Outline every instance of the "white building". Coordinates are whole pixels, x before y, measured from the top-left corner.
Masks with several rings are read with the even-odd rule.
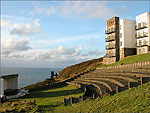
[[[125,57],[131,55],[135,55],[136,53],[136,29],[135,31],[136,22],[135,20],[121,19],[120,22],[120,38],[119,36],[120,40],[119,39],[120,43],[120,60],[121,60]]]
[[[0,79],[0,95],[4,95],[3,83],[3,79]]]
[[[146,12],[137,16],[136,17],[136,31],[137,35],[136,33],[137,37],[136,35],[137,41],[137,54],[141,54],[148,53],[150,52],[150,12]]]
[[[12,74],[14,75],[9,75],[1,76],[0,83],[0,95],[4,95],[5,94],[13,91],[18,89],[18,74]]]

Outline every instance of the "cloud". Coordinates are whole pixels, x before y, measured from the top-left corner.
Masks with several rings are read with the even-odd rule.
[[[0,21],[1,19],[1,27],[9,28],[10,26],[10,22],[8,21],[4,21],[1,17]]]
[[[34,16],[36,14],[41,15],[42,14],[46,14],[44,15],[50,16],[50,15],[55,13],[56,11],[56,10],[54,6],[46,7],[42,7],[36,6],[34,10],[30,12],[30,15]]]
[[[68,1],[64,2],[62,3],[64,4],[51,6],[45,7],[41,7],[39,4],[38,6],[36,5],[35,9],[30,13],[33,15],[42,15],[40,14],[44,15],[44,14],[48,16],[52,15],[50,14],[55,14],[59,16],[68,17],[66,18],[70,17],[69,18],[73,16],[74,18],[75,16],[77,17],[79,16],[85,18],[96,18],[105,19],[112,16],[120,14],[123,14],[125,12],[126,8],[127,7],[122,6],[114,8],[110,8],[107,4],[107,2],[97,1],[85,1],[87,2],[83,1]]]
[[[61,45],[56,48],[52,49],[41,49],[37,50],[27,47],[24,49],[25,51],[22,51],[22,49],[21,50],[9,48],[13,51],[4,56],[1,56],[5,58],[5,60],[7,59],[13,61],[13,60],[17,62],[23,62],[23,61],[27,63],[32,65],[32,67],[42,67],[40,66],[46,67],[50,67],[48,66],[55,67],[65,67],[69,65],[71,65],[84,61],[96,58],[99,58],[102,54],[103,53],[97,50],[89,51],[88,51],[86,55],[83,55],[81,54],[83,51],[85,51],[78,47],[70,47],[61,46]],[[29,51],[26,51],[27,49]],[[20,64],[23,65],[23,64],[24,63]],[[14,52],[15,51],[17,52]]]
[[[35,27],[30,27],[33,25],[29,24],[22,25],[18,24],[14,24],[13,28],[10,32],[10,34],[15,34],[21,36],[29,35],[33,35],[36,34],[40,32],[40,22],[39,24],[38,19],[35,19],[34,24],[33,22],[34,26]]]
[[[104,54],[104,51],[101,51],[97,49],[93,50],[88,51],[88,53],[81,55],[84,56],[100,56]]]
[[[76,2],[67,2],[62,6],[60,12],[61,10],[61,14],[66,15],[77,15],[87,18],[85,17],[92,18],[103,18],[108,17],[114,15],[115,11],[108,7],[107,6],[104,2],[84,2],[78,1]]]
[[[26,51],[30,49],[32,49],[29,45],[29,39],[28,38],[24,38],[19,40],[14,40],[11,36],[10,38],[2,43],[2,55],[8,55],[15,52],[22,51]]]
[[[78,50],[79,49],[73,48],[69,48],[61,46],[59,46],[59,47],[53,50],[52,51],[53,54],[64,55],[75,54]]]

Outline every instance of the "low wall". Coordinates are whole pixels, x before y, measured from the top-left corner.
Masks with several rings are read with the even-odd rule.
[[[112,58],[106,57],[104,57],[102,63],[108,65],[106,64],[111,64],[116,62],[116,57],[110,57]]]
[[[149,66],[150,65],[150,61],[145,61],[141,62],[138,62],[130,64],[126,64],[114,66],[107,67],[97,68],[95,69],[101,69],[99,70],[104,69],[111,69],[124,68],[132,68],[136,67]]]

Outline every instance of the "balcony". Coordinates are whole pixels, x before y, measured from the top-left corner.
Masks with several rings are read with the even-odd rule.
[[[139,23],[136,27],[135,25],[135,30],[140,30],[146,28],[147,28],[147,24],[145,23]]]
[[[136,38],[138,39],[141,38],[148,37],[148,33],[144,32],[143,33],[139,33]]]
[[[105,29],[105,34],[110,34],[115,32],[115,29],[113,27],[112,29],[106,30]]]
[[[114,35],[113,37],[111,37],[105,38],[105,42],[108,42],[116,40],[115,39]]]
[[[115,49],[115,45],[108,45],[110,46],[105,46],[105,47],[107,50],[111,49]]]
[[[137,47],[139,47],[148,46],[148,42],[146,41],[142,42],[144,43],[137,43]]]

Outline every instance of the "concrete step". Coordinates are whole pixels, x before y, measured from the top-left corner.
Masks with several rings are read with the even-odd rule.
[[[150,77],[150,74],[146,74],[142,73],[144,74],[134,73],[128,73],[124,72],[126,73],[117,72],[113,73],[115,72],[106,72],[104,73],[100,72],[102,73],[98,72],[91,72],[93,73],[89,73],[86,75],[90,74],[91,76],[91,74],[98,75],[116,75],[121,76],[121,75],[133,77]]]
[[[89,77],[96,78],[100,78],[98,77],[102,78],[100,77],[106,78],[110,78],[117,79],[117,78],[122,80],[132,82],[136,82],[140,81],[140,77],[129,76],[123,75],[116,75],[114,74],[115,75],[111,74],[106,75],[104,74],[96,75],[98,74],[94,75],[86,74],[88,75],[81,76],[81,78],[91,78]]]
[[[94,81],[94,80],[107,81],[113,83],[111,84],[115,84],[121,87],[125,87],[126,86],[119,81],[111,78],[105,78],[103,77],[99,78],[101,77],[97,78],[93,78],[89,77],[91,78],[83,78],[85,80],[90,80]],[[78,78],[81,79],[82,79],[82,78]]]
[[[116,90],[116,87],[117,85],[107,81],[97,80],[93,80],[81,79],[77,79],[77,81],[82,81],[92,83],[98,83],[108,88],[111,92]]]
[[[108,70],[106,71],[102,70],[104,71],[97,70],[93,72],[100,73],[111,73],[109,72],[114,73],[131,73],[144,74],[150,74],[150,69],[127,69],[129,70],[124,69],[121,69],[117,70]]]
[[[79,81],[75,80],[77,81],[72,81],[76,83],[86,84],[94,86],[97,90],[97,93],[100,95],[106,94],[107,92],[111,92],[107,89],[109,88],[107,88],[102,85],[97,83],[84,81],[78,80]],[[100,86],[101,86],[101,87],[100,88]]]

